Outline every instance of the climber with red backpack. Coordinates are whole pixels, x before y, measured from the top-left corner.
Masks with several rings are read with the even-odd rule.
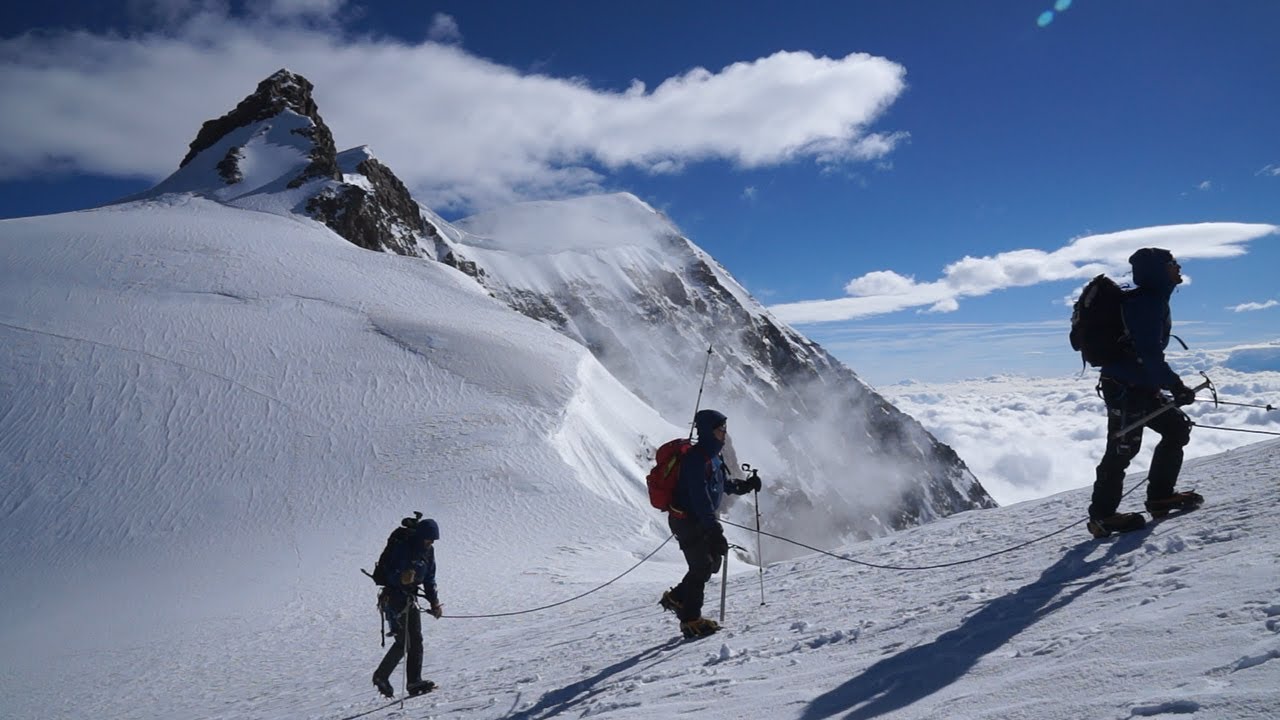
[[[663,609],[674,612],[680,621],[681,633],[687,638],[705,637],[721,629],[715,621],[702,617],[705,584],[719,568],[728,551],[728,544],[716,513],[725,493],[743,495],[761,489],[761,480],[755,475],[743,481],[730,478],[721,454],[726,444],[727,417],[716,410],[702,409],[693,416],[698,441],[691,444],[687,440],[673,441],[659,450],[658,464],[649,477],[651,501],[668,512],[668,523],[687,562],[688,570],[679,584],[663,593],[659,603]]]

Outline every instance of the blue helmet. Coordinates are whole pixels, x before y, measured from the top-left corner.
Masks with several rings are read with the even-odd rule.
[[[715,410],[709,409],[704,409],[699,411],[695,414],[694,421],[698,436],[702,438],[710,437],[713,431],[717,428],[726,423],[727,417],[723,414]]]
[[[426,518],[418,521],[413,528],[413,533],[416,539],[434,541],[440,539],[440,534],[438,524],[434,519]]]

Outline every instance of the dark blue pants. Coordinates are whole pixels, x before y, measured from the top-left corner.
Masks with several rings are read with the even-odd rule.
[[[670,593],[680,605],[677,615],[681,622],[701,618],[704,601],[705,585],[719,568],[723,557],[712,550],[709,531],[693,518],[669,515],[669,526],[676,538],[688,565],[688,571],[678,585]]]
[[[1173,403],[1155,389],[1129,386],[1104,377],[1101,383],[1103,397],[1108,413],[1106,450],[1097,468],[1089,514],[1091,518],[1101,519],[1116,513],[1121,499],[1126,469],[1141,447],[1143,431],[1148,427],[1162,436],[1154,451],[1148,475],[1147,499],[1158,499],[1172,495],[1183,461],[1183,448],[1189,441],[1193,422],[1177,407],[1170,408],[1118,438],[1114,436],[1117,431],[1154,410]]]
[[[387,651],[375,672],[375,676],[384,679],[388,679],[402,657],[406,657],[406,674],[408,683],[412,684],[421,680],[423,645],[421,626],[421,614],[416,605],[409,602],[409,598],[402,593],[388,590],[382,602],[383,612],[395,641]]]

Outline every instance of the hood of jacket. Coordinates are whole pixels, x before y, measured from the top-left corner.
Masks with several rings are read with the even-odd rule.
[[[1129,259],[1132,269],[1134,283],[1137,287],[1160,291],[1171,291],[1176,284],[1169,274],[1168,265],[1176,260],[1169,250],[1158,248],[1142,248],[1133,253]]]

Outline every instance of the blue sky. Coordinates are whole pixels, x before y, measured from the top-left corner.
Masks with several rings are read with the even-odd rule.
[[[1067,298],[1097,271],[1123,272],[1128,251],[1145,243],[1175,248],[1191,281],[1174,298],[1176,332],[1198,349],[1280,338],[1280,233],[1280,82],[1280,55],[1273,50],[1280,5],[1270,0],[1075,2],[1040,1],[787,3],[357,2],[309,0],[240,3],[136,0],[123,4],[49,2],[4,11],[0,36],[0,218],[84,208],[151,185],[174,170],[202,121],[223,114],[273,70],[286,66],[317,83],[316,99],[341,148],[367,144],[427,203],[449,218],[507,201],[628,189],[660,209],[782,317],[830,349],[873,383],[1017,373],[1058,374],[1080,367],[1065,341]]]

